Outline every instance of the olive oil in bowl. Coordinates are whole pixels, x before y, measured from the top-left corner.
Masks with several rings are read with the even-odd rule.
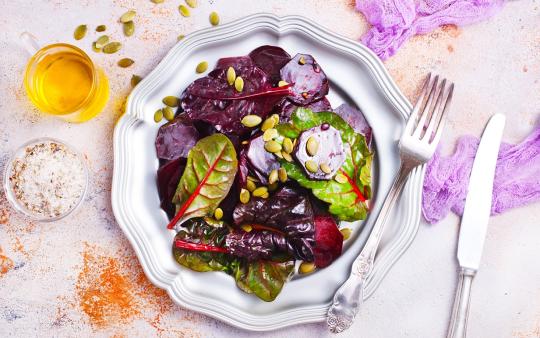
[[[70,122],[84,122],[94,117],[104,108],[109,96],[109,90],[108,81],[102,71],[96,68],[86,53],[73,45],[65,44],[52,44],[39,49],[28,63],[25,74],[24,84],[29,97],[34,104],[41,110],[47,113],[56,115]]]

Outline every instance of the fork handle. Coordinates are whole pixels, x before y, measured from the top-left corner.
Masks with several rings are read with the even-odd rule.
[[[475,275],[476,271],[471,269],[460,268],[459,279],[455,297],[451,319],[448,331],[447,338],[465,338],[467,326],[469,310],[471,288],[473,279]]]
[[[389,214],[404,186],[407,178],[409,174],[416,165],[409,162],[402,162],[400,169],[384,201],[379,214],[363,249],[353,263],[350,275],[343,285],[337,290],[327,314],[327,324],[330,331],[334,333],[338,333],[343,331],[350,327],[363,301],[363,291],[365,283],[373,268],[375,254],[378,248]]]

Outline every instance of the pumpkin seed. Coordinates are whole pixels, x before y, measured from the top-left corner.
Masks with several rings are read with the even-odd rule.
[[[279,124],[280,120],[279,115],[277,114],[273,114],[269,117],[271,118],[275,121],[275,125]]]
[[[154,114],[154,120],[156,123],[160,122],[163,118],[163,113],[162,109],[158,109]]]
[[[122,23],[126,23],[133,20],[136,14],[137,13],[133,10],[130,10],[126,12],[120,17],[120,22]]]
[[[134,21],[129,21],[123,24],[123,29],[124,35],[128,37],[133,35],[135,31]]]
[[[288,177],[286,170],[286,169],[281,167],[281,168],[278,169],[278,174],[279,180],[283,183],[287,181]]]
[[[95,42],[96,48],[102,49],[105,45],[109,43],[109,36],[107,35],[101,35]]]
[[[239,198],[241,203],[245,204],[249,202],[250,198],[250,193],[249,191],[245,189],[241,189],[240,195]]]
[[[196,72],[200,74],[200,73],[204,73],[207,70],[208,66],[208,62],[204,61],[203,61],[199,63],[196,68]]]
[[[237,92],[242,92],[244,87],[244,81],[242,77],[238,76],[235,80],[234,85]]]
[[[179,5],[178,9],[179,9],[180,14],[185,17],[189,17],[190,15],[190,11],[187,7],[183,5]]]
[[[243,225],[240,227],[246,232],[251,232],[253,228],[252,227],[251,225],[247,224]]]
[[[299,272],[302,274],[307,274],[313,272],[315,269],[315,264],[310,262],[302,262],[299,267]]]
[[[268,185],[268,191],[274,192],[273,191],[277,190],[278,186],[279,188],[279,184],[278,182],[274,182],[274,183]],[[266,198],[264,195],[261,197]]]
[[[152,2],[156,4],[160,4],[164,2],[164,0],[151,0]]]
[[[220,19],[218,13],[214,11],[213,13],[212,11],[209,17],[209,19],[210,23],[214,26],[217,26],[219,23]]]
[[[131,86],[134,87],[142,80],[142,77],[139,76],[134,74],[133,76],[132,74],[131,82]]]
[[[161,110],[163,110],[163,114],[166,120],[170,121],[174,120],[175,113],[171,107],[165,107]]]
[[[281,154],[284,152],[280,151],[282,152],[278,152],[274,153],[275,156],[281,159],[283,159],[283,155]]]
[[[227,80],[228,84],[232,86],[235,83],[236,75],[235,69],[233,67],[229,67],[227,71]]]
[[[162,101],[166,106],[171,107],[176,107],[179,105],[180,101],[180,99],[174,96],[167,96],[163,98]]]
[[[263,123],[261,127],[261,130],[264,132],[272,128],[276,125],[275,119],[271,118],[267,118]]]
[[[348,182],[347,177],[340,173],[338,173],[334,178],[337,182],[342,184]]]
[[[92,45],[92,50],[97,53],[101,52],[101,48],[96,47],[96,42],[93,42]]]
[[[222,216],[223,218],[223,214],[224,214],[222,209],[218,207],[218,208],[215,209],[214,214],[214,218],[217,220],[221,220]]]
[[[261,196],[261,198],[266,199],[269,197],[269,193],[268,192],[266,193],[265,194]]]
[[[185,0],[186,4],[190,7],[192,8],[196,8],[198,4],[197,5],[197,0]]]
[[[256,178],[252,176],[248,175],[247,178],[248,181],[257,182],[258,182],[260,181]]]
[[[249,128],[250,128],[254,127],[260,124],[262,120],[258,115],[247,115],[242,118],[241,123],[245,126]]]
[[[307,170],[313,173],[319,172],[318,171],[319,169],[317,164],[316,162],[311,160],[307,160],[305,163],[305,166]]]
[[[306,149],[307,153],[311,156],[315,156],[318,151],[319,146],[319,142],[312,136],[310,136],[307,141],[306,145]]]
[[[352,232],[350,228],[344,228],[340,230],[341,234],[342,234],[343,238],[344,241],[350,238],[350,236]]]
[[[292,156],[288,153],[284,151],[282,151],[281,154],[284,159],[288,162],[293,162],[293,160]]]
[[[111,54],[115,53],[121,49],[122,47],[121,43],[117,42],[111,42],[103,46],[103,52],[107,54]]]
[[[268,177],[268,181],[270,185],[271,185],[277,182],[279,178],[278,174],[278,170],[277,169],[273,169],[270,173]]]
[[[283,145],[282,143],[283,149],[286,153],[292,153],[293,149],[293,143],[291,139],[286,137],[286,138],[283,139]]]
[[[300,57],[298,62],[300,63],[298,64],[304,65],[306,62],[304,57],[302,56]]]
[[[98,25],[96,28],[96,32],[104,32],[106,30],[106,26],[104,25]]]
[[[272,128],[273,129],[267,129],[263,134],[263,139],[265,142],[277,138],[279,135],[277,130]]]
[[[260,197],[267,193],[268,193],[268,188],[263,186],[255,189],[252,194],[253,194],[254,197]]]
[[[248,191],[252,192],[257,188],[255,183],[253,181],[247,180],[246,183],[246,187]]]
[[[266,142],[264,146],[265,150],[272,153],[277,153],[281,151],[282,149],[282,145],[277,142],[273,140],[269,140],[271,141]]]
[[[185,38],[185,35],[181,34],[179,36],[178,34],[177,41],[180,41]]]
[[[80,40],[85,37],[85,36],[87,32],[87,25],[81,25],[77,26],[74,32],[74,36],[75,40]]]
[[[126,68],[130,66],[134,63],[134,60],[133,60],[129,58],[123,58],[118,61],[118,65],[123,68]]]
[[[249,144],[249,141],[245,140],[241,142],[242,145],[246,145]]]
[[[282,80],[278,82],[278,87],[283,87],[288,85],[289,83],[285,81]]]
[[[332,170],[331,170],[330,166],[326,163],[321,163],[320,166],[321,171],[322,171],[327,174],[330,174]]]

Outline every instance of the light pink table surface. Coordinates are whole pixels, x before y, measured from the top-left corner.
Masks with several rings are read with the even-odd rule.
[[[130,337],[245,337],[251,334],[174,305],[165,294],[146,280],[130,246],[115,221],[110,207],[110,188],[112,172],[112,136],[114,124],[121,112],[121,104],[130,91],[129,81],[132,74],[146,75],[176,41],[177,36],[208,26],[208,15],[213,9],[220,14],[222,22],[229,22],[251,13],[270,12],[280,15],[301,14],[347,37],[358,39],[367,28],[364,17],[353,10],[353,1],[322,0],[266,1],[199,0],[200,5],[189,18],[182,18],[176,8],[181,1],[167,0],[157,7],[148,0],[26,1],[0,0],[0,167],[10,152],[26,140],[41,136],[59,137],[75,145],[88,157],[91,173],[90,191],[82,209],[64,220],[50,224],[33,223],[15,214],[9,207],[2,192],[0,200],[0,336],[33,337],[103,336]],[[489,21],[465,28],[446,27],[427,35],[414,38],[385,64],[401,89],[412,102],[423,76],[433,70],[453,79],[457,86],[450,122],[443,141],[449,152],[457,136],[467,133],[479,134],[490,115],[499,112],[508,115],[505,141],[517,142],[531,131],[540,114],[540,5],[538,1],[524,0],[509,3],[501,13]],[[452,215],[438,225],[421,224],[417,237],[409,250],[394,267],[375,294],[366,304],[354,326],[342,337],[444,337],[455,287],[455,252],[458,218]],[[535,204],[493,218],[490,225],[482,265],[474,285],[469,330],[469,337],[540,337],[540,205]],[[94,54],[90,49],[91,37],[78,42],[109,75],[112,96],[105,111],[92,121],[82,124],[68,124],[37,112],[27,100],[22,85],[22,76],[27,56],[16,40],[23,30],[31,31],[44,43],[71,41],[74,28],[83,22],[93,28],[99,24],[107,24],[109,34],[125,42],[125,48],[117,55]],[[254,336],[299,337],[329,336],[324,324],[311,324]],[[127,8],[136,8],[139,14],[134,38],[123,38],[117,19]],[[133,67],[121,70],[115,63],[121,56],[129,56],[137,60]]]

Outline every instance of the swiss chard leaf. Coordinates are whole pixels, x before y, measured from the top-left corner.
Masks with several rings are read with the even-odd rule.
[[[178,185],[173,202],[177,208],[177,213],[167,228],[172,229],[177,223],[181,223],[191,218],[211,215],[219,204],[225,197],[229,191],[233,183],[238,167],[238,162],[235,148],[229,139],[225,135],[217,133],[202,139],[191,149],[189,153],[186,167]]]
[[[281,48],[276,46],[265,45],[257,48],[250,52],[249,57],[253,60],[254,64],[263,70],[270,78],[274,85],[280,80],[280,70],[286,63],[290,61],[291,57],[286,51]]]
[[[310,109],[298,108],[291,118],[294,128],[301,131],[306,130],[323,123],[327,123],[340,131],[343,143],[348,144],[347,157],[339,172],[347,178],[347,182],[339,183],[334,180],[312,180],[307,177],[299,164],[282,161],[282,165],[286,170],[289,177],[295,180],[302,186],[310,189],[317,198],[329,204],[329,212],[344,221],[352,221],[365,219],[367,211],[365,200],[370,198],[371,193],[370,186],[371,164],[373,153],[369,150],[364,136],[355,132],[341,117],[331,112],[313,113]]]
[[[285,283],[290,277],[294,270],[294,261],[287,260],[282,262],[271,261],[267,260],[261,260],[249,263],[245,262],[238,264],[234,276],[238,287],[246,293],[252,293],[261,299],[268,302],[273,301],[280,293]]]
[[[158,131],[155,142],[156,150],[158,158],[165,160],[174,160],[180,158],[186,158],[190,150],[200,138],[199,133],[192,123],[182,118],[176,118],[176,119],[161,126]]]

